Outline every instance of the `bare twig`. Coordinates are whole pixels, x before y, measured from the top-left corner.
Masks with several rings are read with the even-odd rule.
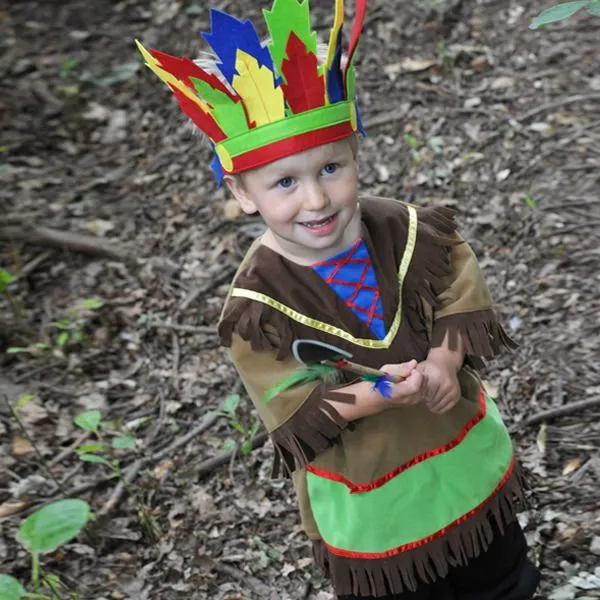
[[[213,277],[211,279],[190,292],[179,307],[179,311],[184,311],[200,296],[208,292],[218,286],[230,280],[235,271],[234,267],[227,267],[222,270],[220,274]]]
[[[240,570],[232,566],[216,562],[213,558],[212,565],[213,569],[219,573],[236,580],[251,588],[255,593],[257,598],[268,599],[272,596],[274,591],[261,581],[252,576],[248,573]]]
[[[402,120],[408,113],[410,109],[410,105],[408,104],[400,109],[394,110],[396,111],[387,112],[377,115],[365,121],[363,125],[366,130],[391,123],[395,121]]]
[[[92,236],[73,232],[48,228],[29,223],[23,223],[19,225],[0,227],[0,240],[9,241],[21,241],[39,246],[89,254],[125,262],[133,262],[134,258],[128,251],[106,240]]]
[[[178,331],[192,333],[197,333],[215,335],[217,334],[217,326],[198,326],[186,325],[171,323],[153,323],[149,326],[159,329],[169,329],[174,331]]]
[[[119,481],[109,499],[98,512],[98,516],[102,517],[112,510],[119,502],[124,491],[133,481],[143,466],[149,462],[147,459],[138,459],[127,468],[123,476],[123,479]]]
[[[39,461],[40,465],[43,469],[53,481],[58,489],[64,493],[66,493],[65,489],[52,472],[49,467],[46,460],[43,456],[21,420],[16,410],[14,409],[7,396],[3,394],[4,399],[8,407],[11,414],[18,424],[23,434],[32,447]]]
[[[565,416],[591,408],[600,407],[600,395],[586,400],[575,402],[562,406],[542,411],[528,418],[521,422],[520,426],[528,426],[538,424],[544,421],[550,420],[559,417]]]
[[[201,463],[195,471],[199,478],[206,476],[219,467],[228,463],[231,459],[232,455],[238,451],[237,445],[233,450],[224,452]],[[268,433],[264,431],[255,436],[252,440],[252,449],[255,449],[264,445],[268,438]]]
[[[581,101],[596,100],[600,100],[600,93],[593,93],[589,94],[582,94],[566,97],[555,101],[540,105],[522,114],[515,117],[515,121],[525,121],[543,112]]]
[[[180,351],[179,341],[176,333],[173,331],[171,335],[172,345],[173,350],[172,369],[172,388],[175,393],[178,389],[179,379],[179,373]]]
[[[46,260],[52,256],[53,252],[52,250],[46,250],[38,255],[20,269],[15,278],[17,281],[24,279],[30,275],[34,271]]]
[[[214,425],[221,416],[217,414],[209,414],[195,427],[183,436],[164,449],[152,455],[152,461],[158,461],[173,454],[177,450]]]
[[[52,459],[48,464],[48,467],[51,469],[59,463],[66,458],[79,446],[87,440],[90,436],[90,432],[84,432],[68,447],[66,448]]]

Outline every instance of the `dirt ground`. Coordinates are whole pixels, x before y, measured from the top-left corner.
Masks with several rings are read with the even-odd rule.
[[[73,495],[88,500],[98,515],[88,535],[43,558],[45,567],[61,577],[67,589],[85,599],[328,600],[331,590],[313,569],[288,485],[270,478],[272,451],[259,429],[253,453],[232,452],[231,445],[248,440],[225,418],[211,415],[231,393],[243,394],[236,418],[247,432],[256,418],[214,333],[220,307],[233,271],[249,242],[261,232],[259,220],[241,216],[223,190],[215,190],[207,150],[180,114],[173,100],[141,62],[133,38],[170,53],[193,56],[206,47],[196,32],[209,28],[205,5],[183,0],[92,2],[85,0],[0,2],[0,265],[17,277],[9,288],[12,304],[0,297],[0,569],[28,581],[30,560],[14,538],[21,519],[50,500]],[[483,374],[513,431],[530,487],[530,507],[521,517],[544,576],[540,599],[600,598],[600,453],[600,343],[600,63],[598,59],[599,20],[583,16],[535,33],[526,26],[542,7],[541,0],[422,0],[418,2],[370,1],[358,58],[361,107],[368,137],[361,142],[361,184],[364,192],[457,207],[463,232],[478,254],[502,320],[521,348],[491,364]],[[84,443],[72,419],[84,410],[100,408],[111,430],[133,429],[138,447],[116,453],[145,512],[141,519],[131,495],[121,493],[103,465],[80,462],[73,448]],[[217,6],[260,23],[259,10],[268,4],[225,0]],[[313,14],[323,39],[332,21],[332,1],[314,0]],[[6,404],[35,393],[18,411],[29,441]],[[91,297],[102,300],[102,307],[75,312],[72,307]],[[10,347],[31,347],[28,352],[4,353]]]

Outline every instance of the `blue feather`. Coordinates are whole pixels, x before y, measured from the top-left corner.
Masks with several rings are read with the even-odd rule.
[[[379,393],[383,398],[388,399],[392,399],[392,385],[389,376],[382,376],[377,378],[373,385],[373,389]]]
[[[355,101],[356,114],[357,118],[357,127],[362,137],[367,137],[367,134],[364,128],[361,116],[358,105],[359,104]]]
[[[261,46],[260,38],[250,20],[241,21],[234,17],[216,9],[211,9],[211,32],[201,32],[202,36],[211,47],[221,61],[218,66],[223,75],[229,83],[232,83],[234,75],[238,74],[235,68],[237,50],[239,49],[256,58],[260,66],[266,66],[274,73],[274,67],[272,59],[267,47]]]
[[[224,172],[221,164],[216,152],[215,152],[210,166],[214,173],[216,181],[217,187],[219,189],[222,185],[224,177]]]
[[[341,63],[342,49],[341,45],[342,39],[342,29],[340,28],[336,42],[336,48],[332,62],[331,68],[327,71],[327,93],[331,104],[345,100],[345,89],[341,67]]]

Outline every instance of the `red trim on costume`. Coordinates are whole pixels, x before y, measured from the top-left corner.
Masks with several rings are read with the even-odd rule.
[[[345,550],[333,547],[323,541],[324,544],[331,553],[341,557],[373,560],[392,557],[404,552],[416,549],[444,535],[457,526],[468,520],[488,504],[507,482],[513,473],[516,462],[514,456],[508,468],[500,482],[489,496],[476,507],[467,513],[433,534],[415,542],[411,542],[385,552],[377,553],[365,553]]]
[[[282,158],[307,150],[320,145],[337,141],[348,137],[354,132],[350,121],[311,131],[275,142],[266,146],[258,148],[237,156],[233,158],[233,168],[231,173],[236,173],[259,167]]]
[[[455,448],[465,438],[469,431],[485,417],[487,413],[486,398],[484,390],[481,388],[479,401],[480,409],[478,413],[471,418],[454,439],[442,446],[427,451],[421,454],[416,456],[402,465],[387,473],[375,481],[365,484],[356,484],[351,481],[339,473],[332,472],[310,464],[306,466],[306,470],[320,477],[337,482],[345,484],[351,491],[351,493],[362,493],[371,491],[382,486],[398,475],[410,468],[430,458],[437,456]]]

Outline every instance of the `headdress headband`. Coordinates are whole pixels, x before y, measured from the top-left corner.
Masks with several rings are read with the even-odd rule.
[[[326,62],[319,66],[317,55],[317,38],[310,25],[309,0],[274,0],[271,10],[263,12],[271,40],[265,47],[250,20],[241,21],[219,10],[211,9],[211,32],[201,34],[219,58],[218,67],[223,77],[208,73],[188,58],[178,58],[147,48],[135,41],[149,68],[170,87],[184,113],[210,138],[215,150],[215,157],[211,165],[220,183],[224,173],[235,173],[254,168],[307,149],[347,137],[358,129],[362,131],[355,101],[355,78],[354,55],[363,26],[367,0],[356,0],[356,13],[349,44],[345,66],[341,65],[344,0],[335,0],[335,16],[330,35]]]

